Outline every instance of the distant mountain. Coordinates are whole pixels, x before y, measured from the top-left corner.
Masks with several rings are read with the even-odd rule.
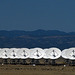
[[[60,36],[64,35],[62,36],[67,35],[75,35],[75,32],[66,33],[66,32],[55,30],[46,30],[48,31],[44,30],[38,29],[40,30],[30,31],[26,31],[16,30],[10,31],[0,30],[0,36],[12,37],[25,35],[26,36],[41,36],[39,37],[46,36]]]
[[[25,47],[31,48],[36,47],[46,48],[55,47],[59,47],[57,48],[63,49],[71,47],[75,47],[75,32],[71,32],[67,33],[62,31],[54,30],[46,30],[48,31],[44,30],[38,29],[40,30],[30,31],[26,31],[16,30],[10,31],[0,30],[0,46],[1,48],[10,47],[8,48],[15,47],[19,48],[18,47],[20,48]]]

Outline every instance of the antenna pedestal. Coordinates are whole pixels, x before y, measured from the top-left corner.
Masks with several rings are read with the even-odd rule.
[[[75,65],[75,60],[71,60],[71,65]]]
[[[38,64],[36,65],[40,64],[39,59],[32,59],[31,62],[31,64]]]
[[[27,64],[26,61],[26,59],[22,59],[24,65]]]
[[[56,65],[55,59],[54,61],[53,59],[51,64],[53,65]]]
[[[68,66],[70,62],[69,63],[69,59],[66,59],[65,62]]]
[[[48,65],[49,63],[49,59],[45,59],[45,65]]]
[[[16,59],[10,59],[10,64],[16,64]]]
[[[8,60],[6,59],[2,59],[2,63],[7,64],[8,64]]]
[[[17,64],[20,64],[20,59],[17,59]]]
[[[35,60],[35,64],[38,64],[36,65],[40,64],[39,59],[37,60]]]

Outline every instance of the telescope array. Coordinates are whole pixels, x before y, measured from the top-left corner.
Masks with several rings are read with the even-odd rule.
[[[38,48],[34,48],[30,49],[26,48],[0,48],[0,58],[5,59],[9,59],[7,58],[14,59],[28,59],[26,58],[35,59],[41,59],[42,58],[46,59],[50,59],[54,60],[60,58],[61,57],[65,59],[74,60],[75,60],[75,48],[73,48],[65,49],[61,51],[60,49],[56,48],[50,48],[46,49]]]

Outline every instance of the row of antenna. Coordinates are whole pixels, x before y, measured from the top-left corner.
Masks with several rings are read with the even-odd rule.
[[[50,48],[46,49],[38,48],[34,48],[30,49],[26,48],[0,48],[0,58],[5,59],[9,59],[7,58],[14,59],[28,59],[26,58],[35,59],[42,59],[40,58],[49,59],[57,59],[61,57],[63,57],[65,59],[75,60],[75,48],[73,48],[65,49],[61,51],[60,49],[56,48]]]

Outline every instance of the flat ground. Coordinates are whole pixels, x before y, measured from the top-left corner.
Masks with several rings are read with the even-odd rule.
[[[46,66],[42,65],[38,65],[34,66],[30,65],[0,65],[0,75],[75,75],[75,66],[65,66],[67,67],[62,66],[58,66],[44,65]]]

